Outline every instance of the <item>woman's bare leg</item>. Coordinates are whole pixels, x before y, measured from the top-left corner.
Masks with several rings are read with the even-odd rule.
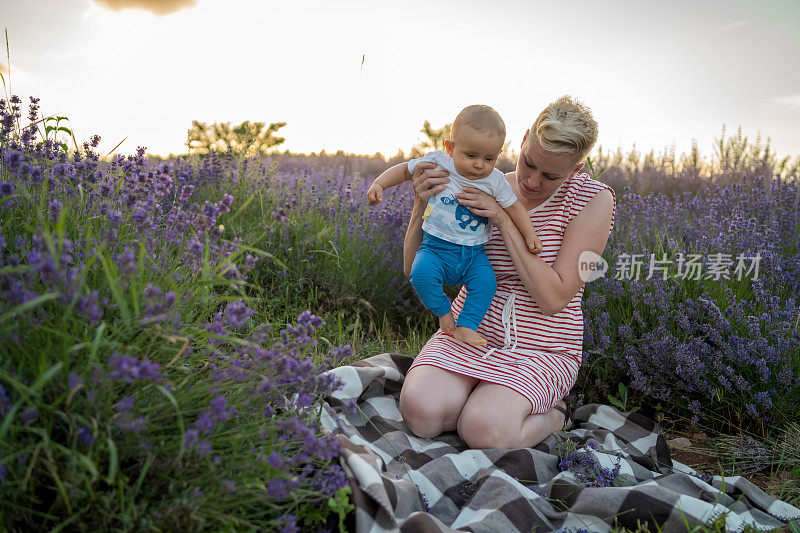
[[[459,418],[457,428],[462,440],[472,448],[523,448],[532,447],[543,441],[551,434],[563,428],[564,414],[554,409],[538,414],[530,414],[531,403],[517,392],[505,386],[483,381],[470,396]],[[565,405],[562,400],[559,405]]]
[[[460,412],[479,379],[455,373],[430,365],[420,365],[409,371],[403,384],[400,397],[400,412],[413,433],[422,438],[433,438],[445,431],[456,430]]]

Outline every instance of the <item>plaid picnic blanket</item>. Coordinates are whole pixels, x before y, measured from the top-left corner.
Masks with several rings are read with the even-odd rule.
[[[663,433],[655,422],[638,413],[622,413],[608,405],[591,404],[575,409],[573,430],[552,435],[532,449],[469,449],[455,432],[446,432],[432,440],[415,437],[403,420],[398,405],[402,385],[413,358],[405,355],[386,353],[331,370],[345,385],[325,399],[321,422],[326,430],[335,433],[344,447],[340,460],[352,487],[357,532],[407,531],[422,532],[466,531],[522,532],[539,531],[608,531],[615,525],[634,529],[646,523],[650,531],[685,531],[696,525],[708,525],[724,516],[726,531],[742,531],[746,525],[759,529],[777,528],[800,516],[798,508],[770,497],[743,477],[707,476],[671,459]]]

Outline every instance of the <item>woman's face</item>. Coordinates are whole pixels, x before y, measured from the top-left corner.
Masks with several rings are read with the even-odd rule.
[[[559,186],[582,168],[584,163],[574,165],[570,154],[559,154],[547,151],[541,146],[535,135],[531,135],[529,130],[524,136],[516,168],[515,177],[519,196],[531,203],[541,203],[554,193]]]

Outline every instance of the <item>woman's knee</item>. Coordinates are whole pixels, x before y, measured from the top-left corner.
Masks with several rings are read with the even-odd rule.
[[[464,409],[460,415],[457,422],[457,431],[460,437],[470,448],[481,449],[498,447],[499,443],[508,437],[509,429],[502,424],[502,420],[498,420],[496,410],[471,408],[469,409]]]
[[[465,376],[459,376],[444,383],[439,383],[436,387],[431,384],[438,380],[431,379],[435,374],[455,376],[450,373],[432,366],[427,373],[423,370],[415,375],[416,379],[407,378],[401,390],[399,405],[401,415],[413,433],[422,438],[432,438],[445,431],[454,430],[459,415],[472,387],[467,380],[472,379]]]
[[[442,433],[443,429],[442,417],[438,413],[432,412],[431,406],[420,402],[416,399],[409,399],[408,395],[404,396],[401,392],[400,411],[404,420],[412,432],[419,437],[424,438],[432,438]]]
[[[432,401],[430,395],[424,390],[411,384],[404,384],[400,397],[399,408],[404,420],[414,434],[422,438],[432,438],[442,433],[447,415],[446,408],[439,402]]]

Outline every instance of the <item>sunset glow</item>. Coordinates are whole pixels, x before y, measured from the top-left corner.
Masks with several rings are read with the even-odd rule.
[[[207,122],[285,121],[283,150],[393,154],[421,140],[419,129],[427,118],[436,128],[452,120],[463,106],[474,103],[491,104],[504,117],[512,146],[517,146],[539,109],[562,94],[574,95],[591,107],[600,125],[600,144],[606,149],[662,150],[672,144],[684,152],[695,137],[704,155],[712,155],[712,141],[726,124],[729,132],[742,125],[744,135],[771,137],[774,151],[791,156],[800,152],[800,6],[791,1],[627,2],[571,2],[564,6],[541,2],[425,2],[307,1],[181,0],[166,3],[142,0],[29,0],[22,2],[1,1],[11,50],[11,87],[14,94],[40,96],[43,113],[67,115],[79,139],[100,133],[105,151],[127,136],[120,152],[132,153],[138,145],[160,155],[185,152],[186,131],[194,119]]]

